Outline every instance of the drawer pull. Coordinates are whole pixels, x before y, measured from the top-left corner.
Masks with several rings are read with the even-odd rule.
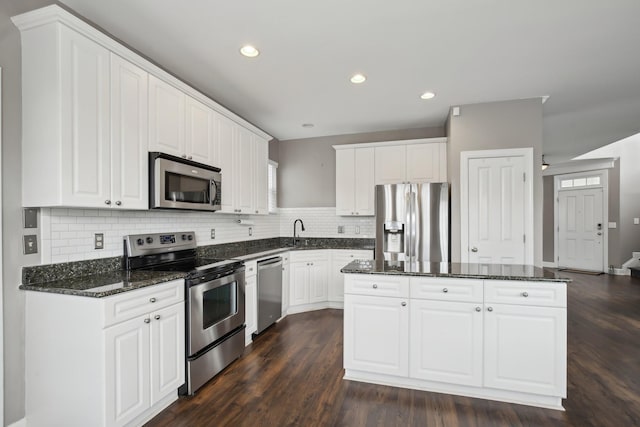
[[[480,312],[481,310],[481,306],[480,308],[479,306],[475,308],[476,313],[477,312]]]
[[[407,303],[406,302],[402,302],[401,304],[403,307],[407,305]]]
[[[149,299],[150,303],[155,303],[157,301],[155,297],[153,297]]]
[[[373,284],[373,289],[377,289],[378,287],[378,285],[377,284]]]
[[[490,312],[494,311],[493,310],[493,307],[489,307],[486,309]]]
[[[448,293],[448,288],[443,288],[443,292],[446,293]]]
[[[148,323],[146,324],[150,323],[150,319],[149,318],[145,318],[144,321],[144,323]]]
[[[527,293],[526,291],[522,293],[523,298],[524,297],[528,297],[529,296],[528,291]]]
[[[162,317],[159,315],[155,315],[154,318],[156,320],[158,320]]]

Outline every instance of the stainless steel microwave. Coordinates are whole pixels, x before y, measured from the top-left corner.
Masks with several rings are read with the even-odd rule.
[[[221,169],[159,152],[149,152],[149,196],[151,209],[178,209],[215,211],[221,209]]]

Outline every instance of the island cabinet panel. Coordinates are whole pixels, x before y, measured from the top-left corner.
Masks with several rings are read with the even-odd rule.
[[[488,387],[531,393],[566,397],[566,310],[561,308],[519,306],[515,305],[487,304],[485,311],[484,347],[485,371],[484,385]]]
[[[344,365],[346,369],[353,369],[369,371],[404,377],[408,376],[409,309],[406,299],[360,295],[345,295]]]
[[[410,359],[410,377],[456,384],[475,386],[482,386],[483,353],[483,321],[482,304],[441,301],[419,300],[411,300],[409,353]]]

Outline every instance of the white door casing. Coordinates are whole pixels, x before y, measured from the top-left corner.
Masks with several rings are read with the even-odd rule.
[[[533,230],[533,148],[520,149],[473,151],[461,153],[461,261],[473,263],[534,264]]]
[[[568,268],[597,271],[604,271],[608,264],[608,173],[606,169],[554,176],[554,266]],[[599,183],[592,185],[578,185],[562,188],[561,183],[565,181],[576,183],[581,182],[586,184],[588,178],[592,179],[599,177]]]

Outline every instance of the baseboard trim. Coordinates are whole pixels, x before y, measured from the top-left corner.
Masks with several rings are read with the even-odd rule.
[[[549,262],[543,261],[542,264],[543,267],[548,268],[557,268],[557,263],[555,262]]]
[[[23,418],[9,425],[8,427],[26,427],[27,425],[26,418]]]

